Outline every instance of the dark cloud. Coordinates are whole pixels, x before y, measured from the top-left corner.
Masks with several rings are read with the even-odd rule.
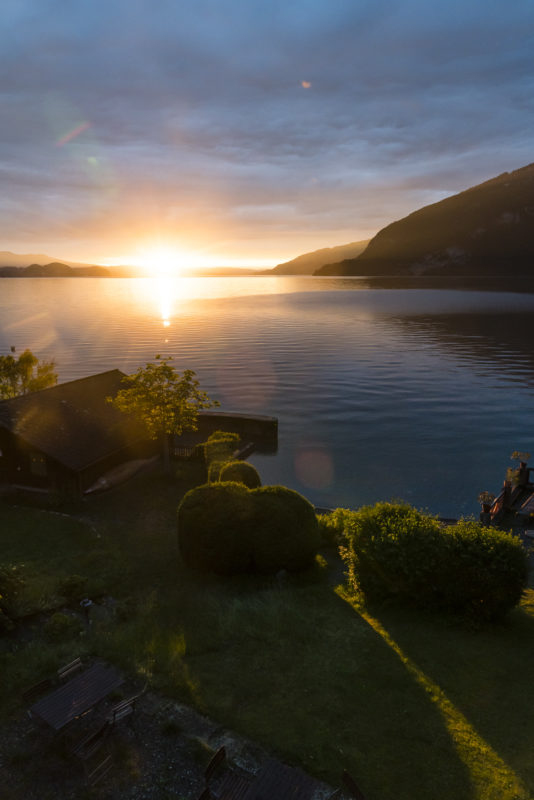
[[[260,252],[276,230],[295,232],[294,253],[307,249],[306,232],[324,233],[323,246],[363,236],[420,205],[531,161],[531,133],[533,120],[532,7],[530,0],[475,0],[437,4],[419,0],[302,0],[295,2],[248,0],[198,0],[194,4],[183,0],[94,0],[84,5],[66,0],[3,0],[4,34],[0,56],[0,94],[3,110],[0,161],[4,190],[0,205],[5,250],[31,232],[38,238],[27,245],[40,248],[39,229],[75,236],[86,225],[83,241],[102,226],[111,242],[115,223],[118,240],[130,222],[149,218],[155,224],[193,226],[192,214],[205,226],[231,225],[228,235],[256,239]]]

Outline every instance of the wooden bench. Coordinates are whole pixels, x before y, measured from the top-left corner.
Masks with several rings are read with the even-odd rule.
[[[225,774],[217,788],[217,800],[243,800],[252,783],[252,776],[250,779],[231,771]]]
[[[113,766],[112,756],[109,753],[104,759],[95,766],[93,768],[86,776],[86,782],[92,787],[101,780],[109,773]]]
[[[215,796],[218,800],[224,800],[229,797],[233,800],[242,800],[249,788],[252,782],[252,777],[248,778],[228,768],[217,785]],[[203,794],[199,800],[208,800],[213,796],[210,785],[215,775],[226,761],[226,751],[224,746],[221,746],[212,757],[205,771],[206,788]]]
[[[83,768],[87,785],[93,786],[107,775],[113,766],[112,757],[107,748],[103,749],[111,728],[110,724],[106,721],[74,744],[70,748],[71,753],[81,761]]]
[[[122,701],[115,705],[111,710],[106,719],[109,724],[113,725],[125,718],[133,715],[137,701],[139,700],[146,691],[147,687],[146,683],[144,687],[140,693]]]
[[[78,657],[73,661],[57,670],[57,676],[59,680],[63,680],[80,670],[83,666],[81,659]]]
[[[52,688],[52,680],[48,679],[44,679],[23,691],[22,698],[25,703],[32,703],[40,697],[40,695]]]
[[[111,727],[107,720],[95,730],[94,730],[70,747],[72,753],[84,762],[88,761],[101,747],[106,739]]]
[[[205,780],[208,787],[214,776],[222,765],[226,760],[226,751],[224,746],[221,746],[214,754],[211,759],[206,768],[205,773]]]

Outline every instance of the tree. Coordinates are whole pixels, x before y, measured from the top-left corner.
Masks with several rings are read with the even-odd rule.
[[[172,359],[156,355],[156,361],[139,368],[135,374],[124,377],[123,382],[127,386],[118,392],[115,398],[107,398],[119,411],[135,415],[144,426],[151,439],[162,438],[165,467],[169,468],[169,435],[174,434],[179,435],[188,430],[197,430],[198,410],[219,405],[218,401],[211,400],[205,392],[199,389],[199,383],[193,370],[184,370],[181,375],[169,363]]]
[[[6,356],[0,356],[0,399],[5,399],[23,395],[53,386],[57,383],[57,375],[54,361],[41,361],[27,348],[17,359],[15,355],[15,348],[11,346],[11,354]]]

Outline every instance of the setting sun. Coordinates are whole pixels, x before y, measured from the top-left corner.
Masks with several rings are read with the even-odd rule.
[[[139,265],[148,269],[156,276],[169,276],[178,275],[192,266],[193,257],[184,251],[177,250],[171,247],[156,247],[156,248],[145,251],[138,261]]]

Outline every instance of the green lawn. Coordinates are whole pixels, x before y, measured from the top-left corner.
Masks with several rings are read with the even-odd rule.
[[[534,592],[504,625],[477,630],[412,611],[394,609],[364,610],[353,605],[338,585],[339,565],[335,552],[325,553],[311,573],[291,578],[283,585],[264,578],[219,579],[191,574],[181,564],[176,544],[175,509],[183,489],[157,473],[140,477],[122,489],[72,508],[87,524],[40,512],[0,506],[1,561],[24,563],[35,581],[41,578],[49,585],[71,573],[88,576],[89,585],[118,599],[118,617],[95,622],[91,634],[50,646],[39,637],[0,657],[4,680],[0,691],[6,713],[17,708],[16,691],[80,652],[98,654],[134,674],[147,676],[155,689],[192,704],[224,725],[251,737],[285,759],[336,785],[343,767],[353,773],[369,798],[380,800],[442,800],[525,800],[534,796],[534,727],[530,698],[530,668],[534,660]]]

